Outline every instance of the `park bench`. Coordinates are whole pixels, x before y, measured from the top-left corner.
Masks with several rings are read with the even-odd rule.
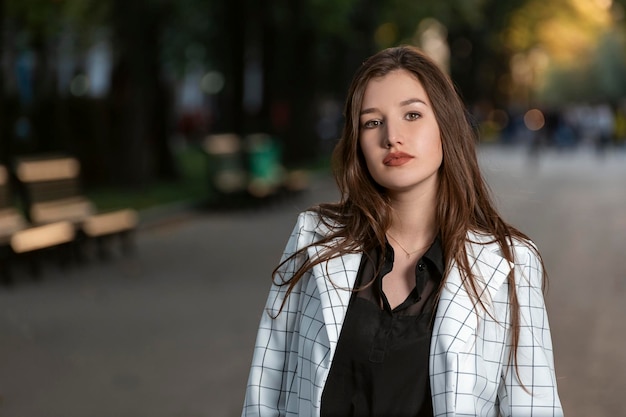
[[[93,201],[86,197],[81,191],[80,163],[75,157],[60,155],[58,156],[40,156],[17,159],[15,166],[16,176],[22,187],[29,217],[32,223],[38,225],[44,225],[60,221],[70,222],[74,227],[82,244],[91,241],[96,241],[98,253],[102,256],[106,256],[109,252],[108,242],[114,237],[121,237],[123,251],[128,251],[131,246],[130,238],[138,223],[138,217],[136,211],[132,209],[123,209],[107,212],[99,212]]]
[[[203,149],[209,157],[209,174],[212,187],[219,194],[239,194],[243,193],[256,198],[262,198],[277,194],[282,191],[295,192],[305,190],[308,186],[308,177],[305,171],[301,170],[289,171],[282,165],[280,147],[276,140],[268,134],[262,133],[249,134],[242,139],[239,135],[232,133],[208,135],[203,142]]]
[[[4,165],[0,165],[0,274],[3,284],[10,284],[12,280],[12,265],[18,256],[26,257],[32,272],[38,273],[39,258],[43,251],[53,249],[61,250],[72,243],[75,236],[74,229],[70,222],[55,222],[40,226],[31,226],[21,211],[15,206],[11,189],[11,182],[9,173]]]
[[[210,185],[213,191],[221,195],[227,195],[238,194],[246,190],[247,174],[243,157],[243,149],[240,137],[233,133],[208,135],[202,143],[203,150],[209,158],[208,164]]]

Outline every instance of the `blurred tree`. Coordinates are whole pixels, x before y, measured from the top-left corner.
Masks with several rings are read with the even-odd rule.
[[[363,10],[371,0],[343,0],[331,2],[319,0],[311,0],[295,2],[284,0],[265,0],[257,4],[260,10],[254,15],[263,19],[261,24],[262,30],[251,33],[252,38],[263,40],[259,43],[252,41],[252,48],[261,48],[263,83],[263,105],[259,112],[251,115],[253,121],[247,128],[252,130],[263,129],[277,136],[283,145],[284,159],[289,166],[317,160],[320,152],[320,145],[315,126],[318,119],[318,103],[327,96],[331,98],[344,90],[349,76],[350,58],[356,62],[373,49],[373,43],[363,39],[351,44],[352,37],[359,36],[359,30],[370,33],[373,28],[360,14],[353,16],[354,10]]]
[[[182,78],[193,73],[214,77],[219,88],[204,89],[202,125],[197,138],[209,132],[230,131],[243,135],[265,131],[281,140],[288,165],[297,165],[318,159],[320,140],[316,127],[322,102],[342,103],[352,73],[361,61],[378,49],[406,42],[428,48],[428,30],[436,30],[446,48],[439,51],[442,66],[447,67],[468,105],[484,102],[503,107],[511,97],[518,97],[519,77],[527,77],[519,63],[540,65],[542,57],[574,57],[599,34],[609,15],[600,5],[604,2],[517,0],[454,0],[443,2],[436,0],[388,0],[380,3],[373,0],[224,0],[6,0],[6,20],[22,37],[23,43],[36,52],[37,70],[34,101],[20,110],[34,121],[31,141],[39,151],[72,146],[97,166],[107,171],[106,178],[125,184],[141,184],[156,178],[175,178],[176,171],[171,152],[171,138],[178,115],[174,114],[173,97]],[[54,50],[66,33],[73,33],[77,54],[92,45],[102,27],[108,30],[113,43],[114,65],[110,97],[101,99],[59,97],[57,80],[50,70]],[[610,70],[596,68],[591,72],[613,76],[621,70],[616,60]],[[604,62],[609,62],[621,45],[607,43]],[[565,45],[552,35],[557,30],[569,40]],[[83,138],[68,144],[67,136]],[[614,5],[623,4],[626,0],[614,0]],[[529,95],[533,84],[525,87]]]
[[[505,36],[509,46],[517,52],[526,53],[536,48],[541,48],[554,60],[558,62],[571,63],[578,61],[583,56],[587,55],[596,43],[599,36],[608,28],[612,26],[613,20],[610,9],[611,1],[554,0],[549,2],[538,0],[529,0],[513,14]]]
[[[5,40],[4,44],[13,43],[15,47],[10,50],[3,49],[6,65],[16,73],[14,85],[10,93],[6,88],[2,97],[5,102],[4,123],[4,149],[7,161],[15,152],[22,152],[36,149],[39,142],[43,150],[48,150],[55,141],[54,133],[48,134],[52,119],[49,111],[50,99],[55,93],[55,81],[49,70],[50,61],[48,51],[47,37],[59,30],[61,23],[62,8],[58,3],[42,0],[32,0],[28,1],[6,0],[5,7],[5,15],[3,20]]]
[[[30,152],[67,151],[77,154],[84,164],[87,179],[94,177],[130,186],[143,184],[157,178],[174,178],[177,173],[169,147],[171,99],[164,83],[159,40],[164,21],[168,15],[169,0],[149,0],[129,2],[115,0],[99,1],[67,0],[61,1],[39,0],[7,0],[7,15],[19,34],[24,38],[23,47],[34,51],[33,101],[23,104],[21,112],[31,120],[32,131],[27,148],[22,145],[9,150],[11,154]],[[95,33],[108,26],[112,28],[115,51],[111,101],[69,96],[59,92],[58,79],[51,64],[56,63],[61,38],[69,33],[74,41],[75,54],[82,54],[93,44]]]
[[[140,1],[112,0],[110,21],[113,29],[113,39],[117,56],[112,73],[112,121],[114,126],[111,137],[113,153],[117,155],[114,174],[118,183],[136,185],[144,184],[156,178],[175,178],[177,174],[169,144],[172,130],[172,121],[171,114],[172,98],[165,83],[161,54],[160,43],[165,22],[170,13],[171,2],[164,0],[146,0]]]
[[[547,71],[545,85],[537,94],[540,101],[550,105],[561,105],[573,102],[604,102],[617,103],[626,96],[626,80],[623,76],[626,72],[626,43],[624,38],[619,32],[614,31],[606,33],[599,41],[596,48],[589,53],[588,59],[576,66],[556,65],[551,66]]]
[[[451,51],[451,75],[457,84],[465,99],[470,104],[484,102],[489,102],[495,107],[503,107],[507,105],[508,99],[503,83],[509,71],[509,64],[511,53],[503,42],[500,34],[506,29],[512,12],[525,3],[526,0],[510,0],[505,2],[497,0],[485,0],[477,2],[471,10],[459,7],[459,12],[452,14],[452,19],[449,24],[450,30],[448,39]]]
[[[528,0],[513,13],[509,26],[503,33],[504,40],[514,56],[512,74],[516,88],[511,91],[512,96],[530,105],[541,100],[548,100],[557,105],[572,99],[583,100],[587,98],[598,97],[598,92],[606,89],[605,85],[624,64],[624,44],[615,28],[619,18],[623,19],[623,0],[619,3],[608,0],[589,1],[571,0],[556,0],[549,2],[538,0]],[[602,54],[601,48],[613,50],[608,54]],[[615,81],[611,81],[613,85],[607,91],[615,88]]]
[[[504,2],[497,0],[455,0],[444,2],[433,0],[428,0],[417,2],[409,0],[391,0],[381,4],[372,5],[370,9],[363,9],[362,13],[372,20],[370,31],[365,34],[374,40],[376,50],[406,42],[426,48],[424,35],[429,26],[439,30],[449,50],[440,52],[443,67],[448,70],[468,105],[483,101],[503,105],[508,98],[502,90],[501,80],[509,71],[510,50],[505,46],[500,35],[507,27],[511,14],[525,4],[527,0],[512,0]]]
[[[318,149],[315,127],[317,108],[316,104],[321,96],[343,91],[348,77],[346,61],[351,51],[359,50],[361,45],[371,53],[373,41],[350,44],[355,32],[351,27],[353,11],[358,0],[343,0],[332,2],[317,0],[298,1],[276,0],[235,0],[228,2],[204,0],[189,0],[176,9],[198,15],[197,10],[209,9],[211,14],[217,16],[211,30],[194,30],[196,19],[190,18],[191,24],[184,28],[174,22],[170,26],[179,29],[169,40],[178,39],[166,47],[171,57],[184,48],[176,47],[184,44],[205,45],[208,52],[202,61],[203,65],[224,75],[225,81],[224,89],[216,97],[218,111],[213,116],[211,129],[217,131],[233,131],[244,136],[250,133],[266,132],[281,140],[287,164],[294,165],[315,159]],[[364,4],[372,0],[359,0]],[[359,54],[355,62],[364,55]]]
[[[6,107],[5,102],[5,83],[4,76],[0,76],[0,162],[6,166],[9,162],[9,155],[10,139],[8,136],[8,130],[6,127],[7,119],[5,116]],[[4,43],[4,33],[5,15],[4,11],[5,7],[5,0],[0,0],[0,62],[4,61]]]

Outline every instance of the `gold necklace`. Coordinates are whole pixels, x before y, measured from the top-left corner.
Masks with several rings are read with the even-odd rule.
[[[393,240],[405,253],[406,254],[406,258],[408,259],[414,254],[421,251],[422,250],[427,247],[431,244],[425,245],[413,251],[407,251],[404,247],[398,240],[388,233],[387,232],[387,236]]]

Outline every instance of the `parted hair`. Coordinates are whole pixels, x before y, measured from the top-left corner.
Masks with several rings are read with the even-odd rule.
[[[286,260],[274,270],[274,281],[279,285],[287,285],[287,295],[311,267],[343,254],[368,251],[375,247],[385,247],[385,233],[391,224],[392,212],[389,198],[384,189],[374,181],[368,170],[359,143],[361,109],[365,90],[370,80],[382,77],[393,71],[402,70],[409,72],[422,84],[430,100],[440,131],[444,159],[440,165],[436,217],[436,224],[442,245],[446,270],[455,263],[463,276],[463,284],[477,308],[487,309],[480,296],[477,281],[471,270],[466,251],[468,231],[492,236],[501,249],[502,256],[512,263],[514,259],[512,239],[524,241],[536,252],[528,237],[516,228],[505,222],[496,209],[488,187],[480,171],[476,153],[477,136],[463,102],[452,81],[430,58],[414,46],[400,46],[382,50],[365,61],[357,70],[349,88],[344,110],[345,122],[341,136],[334,150],[332,160],[333,171],[340,193],[340,202],[320,204],[311,208],[332,231],[315,244],[326,248],[318,258],[306,260],[292,276],[282,276],[281,267]],[[512,334],[512,357],[516,356],[519,337],[519,305],[516,294],[515,276],[513,268],[508,276]]]

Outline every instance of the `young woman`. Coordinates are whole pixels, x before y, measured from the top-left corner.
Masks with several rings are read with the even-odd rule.
[[[341,195],[340,202],[321,204],[301,214],[287,244],[272,285],[258,332],[243,411],[243,416],[562,416],[556,383],[550,331],[543,296],[545,277],[541,257],[528,237],[504,221],[497,213],[479,169],[475,152],[475,135],[451,80],[416,48],[404,46],[383,50],[366,61],[356,72],[346,101],[344,131],[334,153],[334,171]]]

